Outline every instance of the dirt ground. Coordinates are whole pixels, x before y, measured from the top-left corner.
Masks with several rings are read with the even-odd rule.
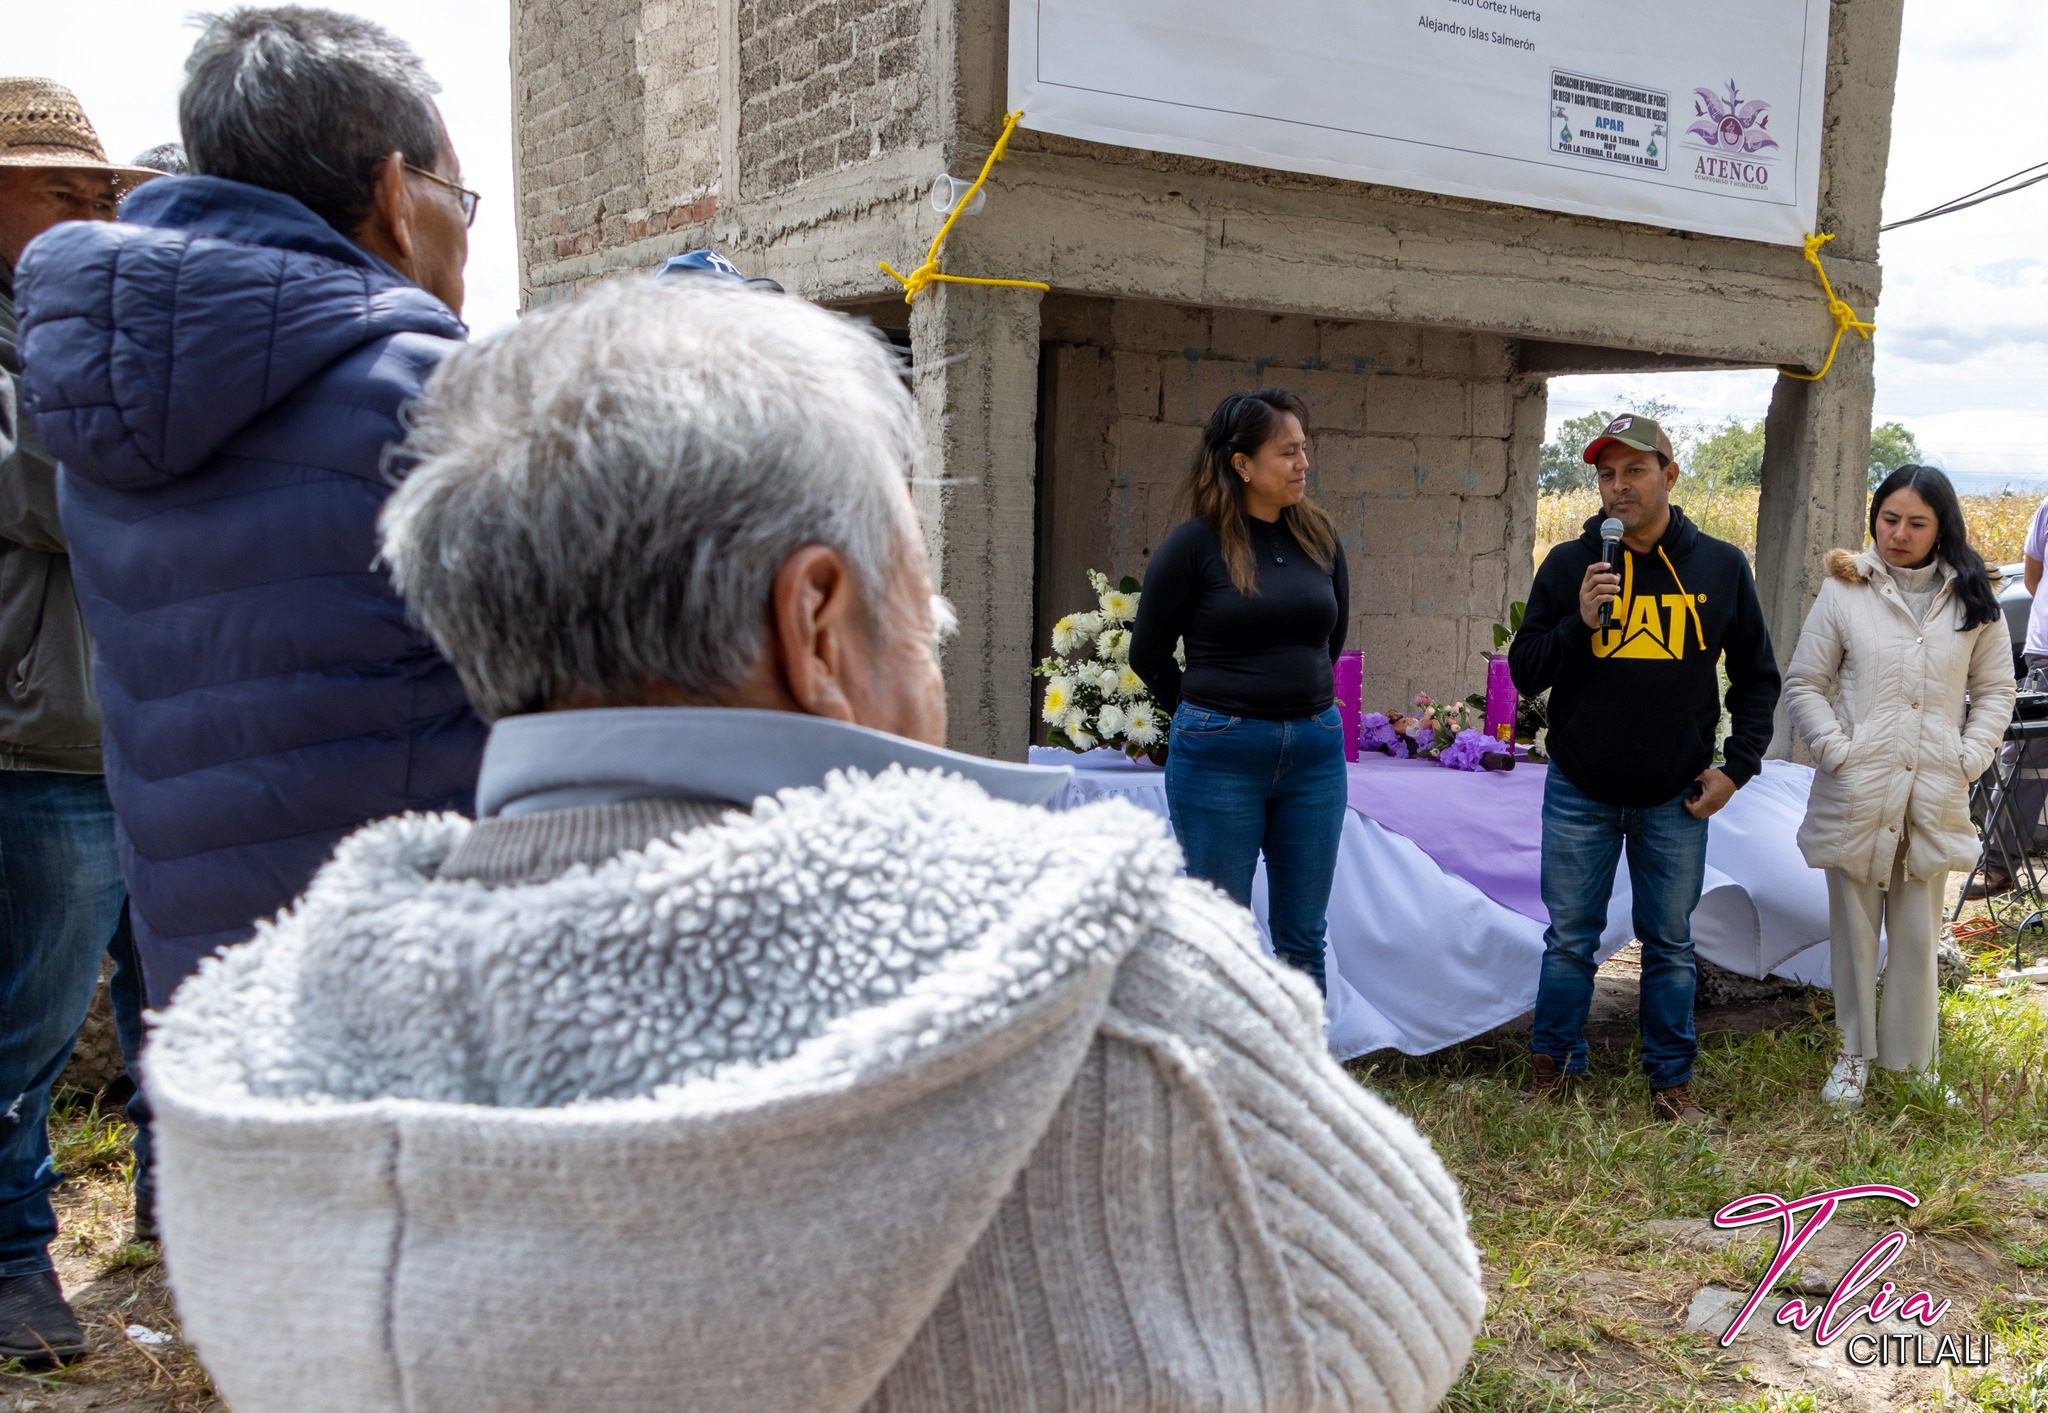
[[[226,1406],[213,1393],[189,1348],[178,1338],[176,1317],[155,1248],[125,1242],[133,1218],[125,1185],[109,1173],[68,1183],[56,1194],[61,1236],[52,1252],[62,1283],[91,1341],[92,1355],[63,1370],[45,1374],[0,1373],[0,1413],[226,1413]]]

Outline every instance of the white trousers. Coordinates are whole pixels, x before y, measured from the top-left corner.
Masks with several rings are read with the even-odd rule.
[[[1844,1050],[1894,1070],[1928,1071],[1934,1063],[1938,1014],[1937,942],[1946,874],[1929,879],[1904,879],[1903,850],[1886,889],[1853,880],[1836,870],[1825,870],[1830,906],[1830,953],[1837,1020]],[[1882,1012],[1878,1003],[1880,927],[1889,943],[1882,974],[1884,983]]]

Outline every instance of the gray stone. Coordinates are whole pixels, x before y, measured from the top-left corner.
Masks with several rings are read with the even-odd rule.
[[[1832,1294],[1838,1283],[1837,1279],[1810,1267],[1801,1266],[1791,1268],[1781,1275],[1775,1289],[1782,1293],[1809,1296],[1827,1296]]]
[[[1706,1286],[1697,1293],[1687,1310],[1684,1326],[1690,1331],[1705,1333],[1718,1337],[1726,1333],[1749,1296],[1747,1292],[1740,1292],[1717,1286]]]

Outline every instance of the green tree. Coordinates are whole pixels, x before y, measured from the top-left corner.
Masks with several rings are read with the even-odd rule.
[[[1764,425],[1761,421],[1746,425],[1731,416],[1717,429],[1697,441],[1684,465],[1686,473],[1714,486],[1755,486],[1760,484],[1764,450]]]
[[[1889,473],[1901,465],[1922,463],[1923,454],[1913,433],[1901,423],[1889,422],[1873,427],[1869,456],[1869,482],[1873,490]]]
[[[1542,446],[1539,465],[1539,491],[1546,494],[1589,488],[1594,484],[1592,468],[1583,461],[1583,450],[1620,414],[1611,410],[1600,410],[1564,421],[1555,437]],[[1649,399],[1625,409],[1658,422],[1672,439],[1682,464],[1687,460],[1687,434],[1672,421],[1679,408],[1663,399]]]

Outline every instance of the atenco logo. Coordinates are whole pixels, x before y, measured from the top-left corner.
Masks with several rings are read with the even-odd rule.
[[[1948,1312],[1951,1302],[1920,1290],[1902,1296],[1896,1284],[1886,1279],[1870,1297],[1854,1304],[1863,1289],[1879,1278],[1906,1246],[1910,1237],[1902,1230],[1894,1230],[1872,1245],[1846,1272],[1826,1302],[1816,1309],[1800,1298],[1787,1299],[1774,1316],[1775,1323],[1810,1333],[1817,1347],[1825,1347],[1844,1336],[1859,1318],[1875,1325],[1891,1320],[1917,1323],[1923,1330],[1932,1329]],[[1920,1200],[1906,1189],[1878,1183],[1819,1192],[1790,1202],[1770,1193],[1753,1194],[1726,1205],[1711,1219],[1717,1228],[1732,1229],[1777,1220],[1782,1224],[1778,1253],[1720,1341],[1723,1347],[1731,1346],[1769,1291],[1802,1250],[1822,1230],[1844,1201],[1881,1197],[1915,1208]],[[1932,1343],[1926,1334],[1856,1332],[1843,1343],[1844,1355],[1852,1365],[1988,1365],[1992,1356],[1989,1336],[1945,1335]],[[1793,1217],[1810,1211],[1811,1215],[1795,1231]]]

